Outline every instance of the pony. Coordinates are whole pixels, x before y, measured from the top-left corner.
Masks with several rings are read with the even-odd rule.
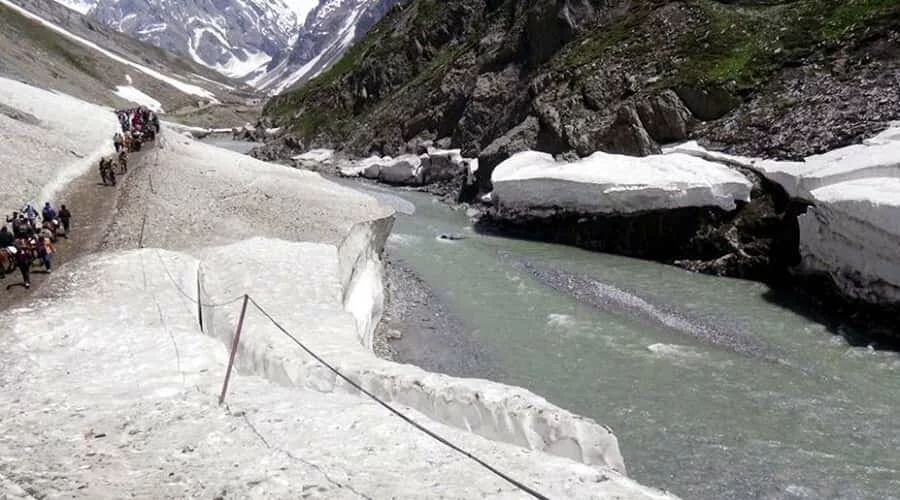
[[[13,245],[12,247],[0,248],[0,278],[4,278],[6,274],[14,272],[17,266],[16,259],[17,250]]]
[[[127,173],[127,162],[128,154],[126,150],[122,149],[118,154],[117,162],[119,169],[119,174],[123,174]]]
[[[115,173],[113,167],[116,162],[116,158],[112,155],[102,157],[99,164],[100,175],[104,185],[110,184],[114,186],[116,185]]]

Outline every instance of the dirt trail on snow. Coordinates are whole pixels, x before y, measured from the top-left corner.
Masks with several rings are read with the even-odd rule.
[[[53,200],[37,200],[39,204],[49,201],[57,208],[64,203],[72,213],[71,229],[68,239],[60,238],[55,245],[56,251],[53,257],[52,268],[54,273],[81,257],[94,253],[105,247],[109,229],[116,215],[121,193],[141,178],[140,174],[146,164],[155,157],[155,149],[159,147],[160,138],[146,145],[142,151],[131,153],[128,159],[129,169],[127,173],[117,177],[117,186],[104,186],[100,179],[99,171],[96,166],[67,185]],[[0,312],[15,307],[31,298],[51,298],[55,295],[52,285],[48,287],[43,286],[51,276],[35,264],[31,273],[31,289],[25,289],[21,273],[17,270],[0,280]]]

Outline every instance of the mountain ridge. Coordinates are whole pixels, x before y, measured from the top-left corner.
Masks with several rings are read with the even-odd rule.
[[[385,9],[400,0],[222,0],[212,3],[199,0],[186,0],[173,3],[169,0],[55,0],[63,5],[93,17],[105,25],[178,55],[186,56],[229,77],[238,79],[262,91],[273,94],[303,82],[322,71],[340,57],[346,49],[374,23]]]

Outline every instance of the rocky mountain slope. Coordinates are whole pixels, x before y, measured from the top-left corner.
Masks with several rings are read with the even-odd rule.
[[[165,0],[99,0],[89,11],[89,15],[108,26],[173,53],[183,55],[233,78],[253,78],[265,73],[267,65],[273,60],[281,60],[287,55],[308,12],[316,6],[316,0],[287,1],[229,0],[212,3],[192,0],[173,2]]]
[[[276,93],[316,75],[339,58],[347,48],[368,30],[396,0],[224,0],[213,2],[192,0],[173,2],[166,0],[56,0],[62,4],[95,18],[106,26],[162,48],[171,53],[186,56],[227,76],[239,79],[267,92]]]
[[[254,86],[274,94],[281,92],[293,86],[299,85],[318,75],[339,60],[354,43],[365,35],[368,31],[385,13],[390,7],[405,0],[321,0],[318,6],[309,14],[304,25],[300,28],[290,53],[276,65],[270,65],[265,75],[251,82]]]
[[[639,155],[658,152],[661,144],[692,138],[734,152],[758,156],[794,158],[852,143],[900,116],[900,3],[895,0],[651,0],[638,2],[627,0],[461,0],[455,1],[418,0],[395,8],[334,67],[302,88],[271,99],[264,111],[305,146],[340,146],[354,153],[397,154],[412,140],[448,138],[467,155],[479,156],[482,191],[488,190],[492,168],[515,151],[531,149],[570,156],[585,156],[596,150]]]
[[[18,0],[14,3],[4,0],[0,4],[0,74],[42,87],[50,87],[92,102],[112,106],[135,105],[128,97],[137,91],[158,102],[170,114],[188,113],[200,109],[216,109],[243,103],[253,96],[249,88],[243,90],[238,84],[203,66],[167,53],[162,50],[108,29],[50,0]]]

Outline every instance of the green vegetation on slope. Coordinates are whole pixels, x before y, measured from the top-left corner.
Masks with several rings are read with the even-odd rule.
[[[691,4],[702,11],[709,21],[705,35],[697,39],[685,40],[681,51],[685,62],[679,69],[677,80],[681,83],[734,81],[741,87],[754,87],[785,64],[796,64],[815,52],[838,50],[869,31],[881,29],[892,20],[900,19],[900,3],[896,0],[802,0],[774,5],[742,6],[724,4],[711,0],[690,0]]]
[[[549,79],[571,79],[575,89],[583,77],[612,64],[620,72],[641,68],[656,68],[658,77],[648,90],[681,86],[698,87],[727,83],[742,94],[753,92],[787,66],[795,66],[849,47],[900,23],[900,0],[747,0],[726,2],[713,0],[648,0],[631,3],[629,8],[589,22],[581,20],[574,37],[541,66],[524,68],[523,79],[543,83]],[[525,2],[520,0],[439,2],[435,0],[413,0],[410,4],[395,8],[333,68],[303,87],[272,99],[263,111],[305,139],[318,135],[341,139],[356,128],[384,124],[386,114],[408,120],[410,113],[422,111],[390,109],[401,102],[414,106],[439,92],[448,75],[462,59],[467,64],[484,64],[484,41],[509,27],[511,32],[504,40],[511,51],[521,50],[516,41],[529,14],[553,8],[548,0]],[[418,56],[408,54],[423,36],[450,31],[452,35],[419,47]],[[668,21],[664,9],[684,9],[686,22]],[[461,29],[446,28],[459,17],[468,25]],[[528,61],[528,54],[512,54],[509,60]],[[469,16],[450,15],[455,7]],[[489,64],[478,73],[498,70]]]

